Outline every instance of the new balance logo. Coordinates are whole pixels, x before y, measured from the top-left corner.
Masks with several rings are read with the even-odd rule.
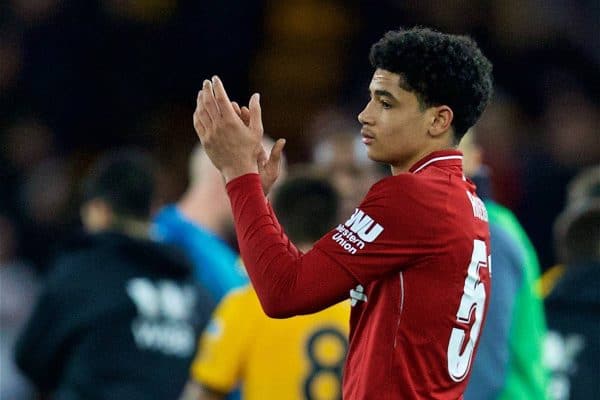
[[[350,291],[350,295],[351,305],[353,308],[359,301],[366,302],[367,302],[367,297],[365,293],[364,294],[364,289],[362,285],[357,285],[355,289],[351,289]]]
[[[380,224],[376,223],[373,219],[360,210],[356,209],[353,215],[345,222],[345,226],[349,228],[353,232],[357,234],[359,238],[366,242],[372,242],[380,235],[384,228]]]

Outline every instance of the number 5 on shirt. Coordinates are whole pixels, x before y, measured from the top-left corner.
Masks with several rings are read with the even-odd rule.
[[[491,275],[491,260],[487,255],[487,251],[485,242],[480,240],[475,240],[472,254],[464,287],[463,293],[457,315],[457,322],[462,325],[470,325],[470,332],[468,342],[464,343],[466,334],[465,329],[457,328],[453,328],[448,347],[448,370],[451,378],[456,382],[464,380],[468,373],[471,364],[474,351],[480,333],[486,296],[485,286],[482,284],[479,273],[481,268],[488,268]],[[471,316],[474,312],[474,318]]]

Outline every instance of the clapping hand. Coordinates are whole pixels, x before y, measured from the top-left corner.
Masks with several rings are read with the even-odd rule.
[[[267,193],[279,175],[282,151],[285,144],[285,139],[278,139],[268,156],[262,145],[263,128],[259,95],[256,93],[252,95],[248,107],[241,107],[236,103],[230,101],[221,80],[215,76],[211,81],[205,80],[197,98],[197,106],[193,116],[194,126],[207,154],[213,163],[221,172],[227,182],[235,178],[248,173],[260,173],[263,191]]]

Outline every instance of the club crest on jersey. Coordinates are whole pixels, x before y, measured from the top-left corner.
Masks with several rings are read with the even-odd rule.
[[[363,211],[356,209],[352,216],[343,224],[339,224],[336,228],[332,238],[339,245],[351,254],[355,254],[357,250],[365,248],[365,243],[371,243],[381,234],[384,229],[381,225],[375,222],[370,216],[366,215]]]

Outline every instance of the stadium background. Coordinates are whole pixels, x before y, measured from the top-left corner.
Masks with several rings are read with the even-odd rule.
[[[110,148],[131,144],[149,149],[163,162],[162,200],[172,200],[185,188],[187,155],[196,140],[191,122],[195,96],[203,78],[219,73],[234,98],[244,102],[254,90],[262,93],[266,133],[288,139],[287,155],[292,163],[309,160],[312,138],[323,128],[334,111],[354,118],[367,97],[365,88],[372,72],[367,59],[369,45],[388,29],[419,24],[474,36],[495,65],[496,99],[478,126],[487,161],[494,169],[493,181],[497,200],[515,210],[538,249],[544,269],[553,263],[551,224],[563,205],[565,184],[581,167],[600,160],[598,133],[599,11],[598,2],[553,0],[501,1],[340,1],[294,0],[290,1],[98,0],[9,0],[0,4],[0,169],[2,176],[0,203],[3,238],[14,231],[12,243],[2,245],[42,268],[52,244],[77,222],[76,183],[95,154]]]

